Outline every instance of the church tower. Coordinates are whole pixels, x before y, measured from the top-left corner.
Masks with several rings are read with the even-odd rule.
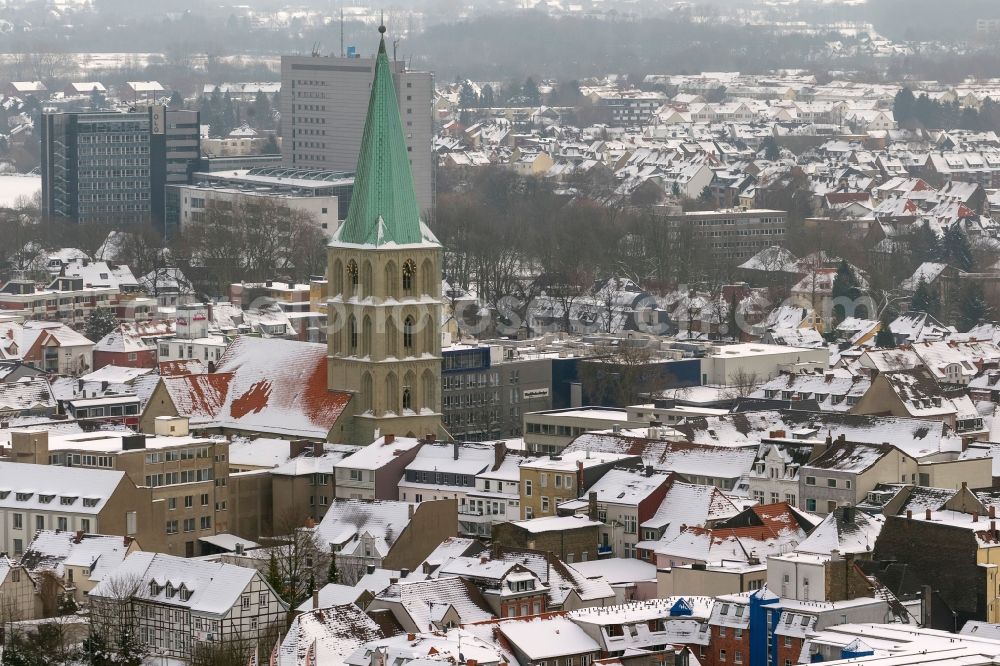
[[[443,435],[440,405],[441,369],[440,329],[441,245],[423,221],[416,200],[403,128],[384,40],[385,26],[378,28],[381,35],[349,212],[329,245],[328,358],[328,389],[352,391],[354,442],[371,443],[376,433],[414,436]]]

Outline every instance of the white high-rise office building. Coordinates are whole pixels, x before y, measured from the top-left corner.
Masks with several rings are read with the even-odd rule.
[[[354,171],[360,149],[374,68],[374,58],[282,56],[281,98],[283,162],[287,166],[345,171]],[[433,126],[432,110],[433,78],[430,72],[407,71],[403,61],[391,61],[390,65],[398,99],[417,201],[421,211],[431,210],[434,199],[434,181],[432,156]]]

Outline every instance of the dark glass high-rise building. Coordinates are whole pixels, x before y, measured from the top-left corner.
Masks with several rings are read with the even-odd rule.
[[[195,111],[167,110],[163,106],[155,105],[140,110],[125,112],[111,111],[43,114],[41,137],[42,211],[44,215],[78,222],[99,221],[151,223],[168,236],[172,230],[165,228],[165,185],[187,183],[200,158],[199,114]]]

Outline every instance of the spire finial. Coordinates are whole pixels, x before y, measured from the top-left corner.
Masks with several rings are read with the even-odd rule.
[[[383,36],[386,32],[386,27],[384,21],[384,10],[380,10],[380,25],[378,29],[379,33]]]

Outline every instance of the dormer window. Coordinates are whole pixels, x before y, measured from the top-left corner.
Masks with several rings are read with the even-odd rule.
[[[185,584],[181,584],[181,585],[178,591],[180,600],[185,601],[189,600],[193,592],[187,588]]]
[[[158,596],[162,588],[161,588],[156,581],[150,581],[149,586],[149,590],[150,596]]]
[[[78,498],[75,496],[60,496],[60,504],[67,506],[74,504]]]
[[[166,597],[171,598],[175,595],[176,591],[172,583],[168,582],[166,586]]]
[[[50,503],[56,496],[52,494],[46,494],[44,495],[40,494],[38,498],[41,503],[46,504]]]
[[[16,501],[28,501],[32,497],[34,493],[28,492],[17,492],[16,495]]]

